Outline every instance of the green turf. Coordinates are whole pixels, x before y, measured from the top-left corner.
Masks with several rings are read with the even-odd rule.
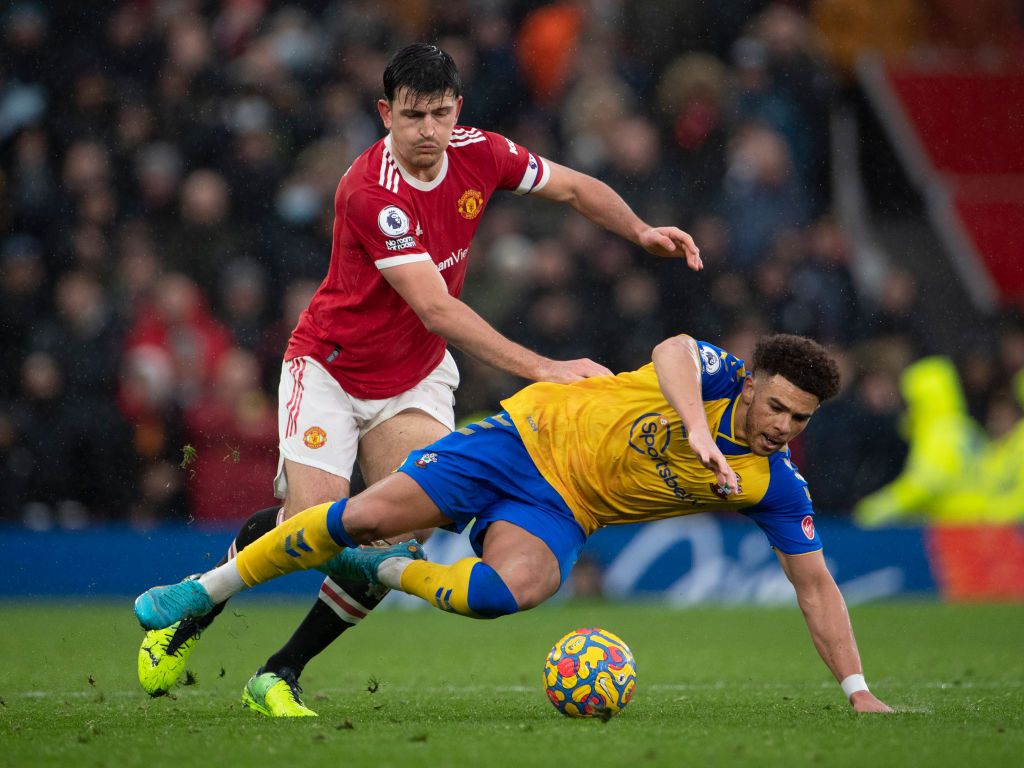
[[[294,604],[237,601],[202,639],[190,663],[198,684],[175,689],[175,698],[150,699],[136,686],[135,659],[140,636],[127,601],[120,605],[0,603],[0,766],[109,766],[397,766],[788,766],[1020,766],[1024,749],[1024,607],[898,603],[857,607],[852,614],[873,691],[900,711],[890,716],[854,716],[814,653],[797,609],[728,608],[673,611],[656,605],[564,604],[492,622],[477,622],[432,611],[382,611],[311,665],[303,678],[307,702],[321,717],[287,721],[262,719],[240,708],[239,693],[250,673],[286,637],[303,612]],[[549,647],[567,630],[586,625],[605,626],[629,642],[638,661],[638,693],[624,713],[608,722],[566,720],[544,698],[540,670]]]

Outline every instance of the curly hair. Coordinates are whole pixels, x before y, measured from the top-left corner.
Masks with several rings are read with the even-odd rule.
[[[790,334],[777,334],[761,339],[755,346],[752,368],[755,374],[780,375],[800,389],[817,397],[822,402],[835,396],[839,392],[840,376],[837,364],[822,346],[809,338]]]

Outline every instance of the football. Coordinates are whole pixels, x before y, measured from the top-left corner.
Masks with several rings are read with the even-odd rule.
[[[597,628],[581,628],[569,633],[558,641],[547,656],[544,669],[544,680],[547,696],[555,708],[563,714],[572,717],[609,717],[621,711],[632,698],[636,684],[636,666],[632,653],[626,644],[613,633]]]

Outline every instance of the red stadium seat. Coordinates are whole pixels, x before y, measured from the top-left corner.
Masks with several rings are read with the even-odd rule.
[[[927,68],[889,62],[872,84],[886,96],[880,102],[883,120],[896,127],[894,134],[901,143],[911,171],[934,202],[937,190],[947,192],[948,214],[954,216],[979,269],[983,270],[1005,304],[1018,304],[1024,301],[1024,143],[1024,68],[1006,68],[1000,71],[956,71],[951,68]]]

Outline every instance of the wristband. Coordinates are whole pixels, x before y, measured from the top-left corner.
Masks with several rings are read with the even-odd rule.
[[[852,674],[843,679],[841,683],[841,687],[848,700],[855,692],[865,691],[869,690],[863,674]]]

